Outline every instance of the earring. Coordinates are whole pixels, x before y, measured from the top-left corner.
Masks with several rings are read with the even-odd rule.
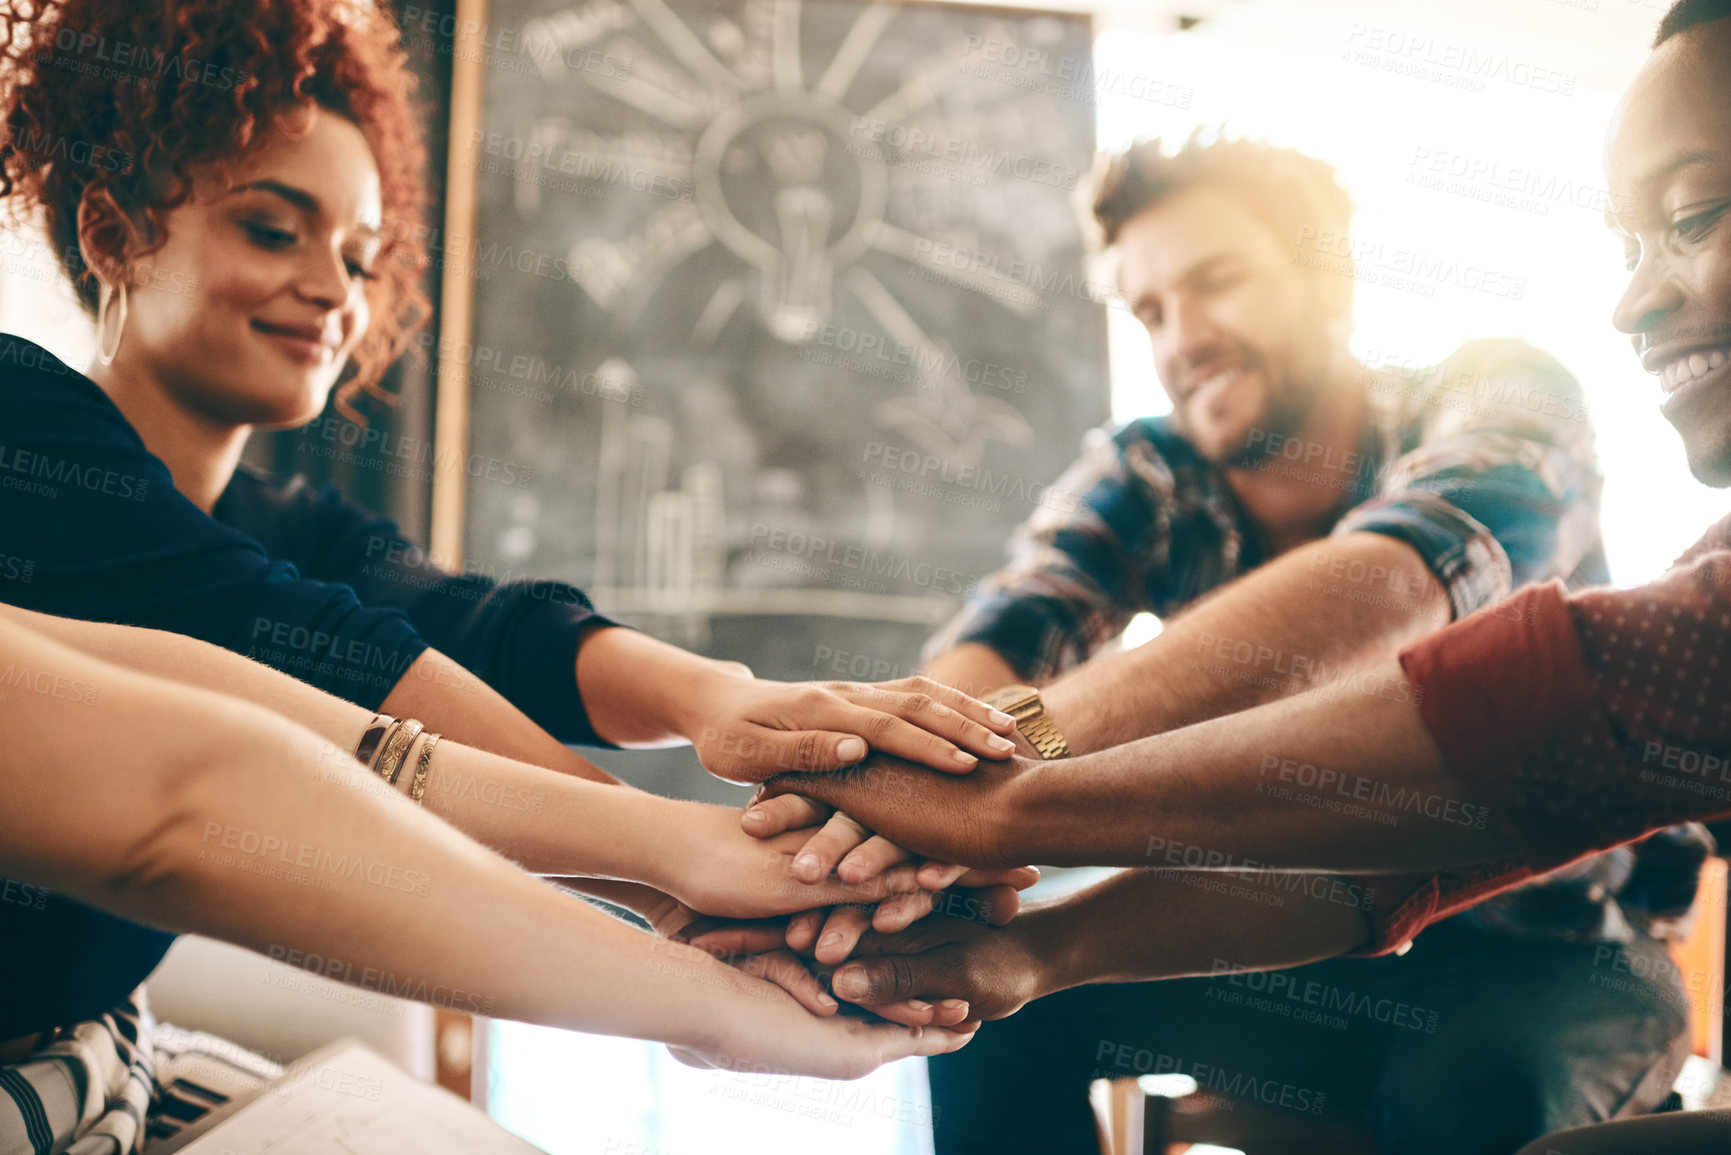
[[[103,366],[110,365],[116,355],[128,316],[128,296],[127,287],[124,282],[117,288],[105,283],[100,287],[96,326],[98,343],[97,357]],[[118,318],[111,341],[108,335],[110,306],[118,301]]]

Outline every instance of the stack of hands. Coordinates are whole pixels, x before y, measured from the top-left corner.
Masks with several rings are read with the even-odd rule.
[[[1007,864],[998,838],[1004,790],[1034,763],[1015,754],[1015,720],[949,687],[917,678],[849,691],[882,696],[872,704],[902,722],[871,737],[875,751],[852,765],[819,756],[798,764],[833,764],[834,769],[775,773],[789,764],[784,758],[748,760],[697,744],[706,766],[726,779],[763,782],[747,810],[702,806],[702,831],[686,826],[682,867],[668,871],[669,907],[651,918],[657,931],[780,986],[813,1015],[869,1014],[901,1025],[971,1032],[983,1021],[1012,1013],[1037,993],[1030,960],[1014,936],[998,934],[1020,911],[1020,893],[1041,877],[1033,866]],[[844,745],[842,753],[862,753],[866,744]],[[889,706],[891,695],[915,700]]]

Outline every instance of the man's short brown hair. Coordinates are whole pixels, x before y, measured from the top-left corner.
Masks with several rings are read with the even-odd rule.
[[[1113,245],[1127,221],[1176,193],[1208,184],[1235,194],[1244,206],[1288,243],[1297,244],[1300,236],[1315,236],[1327,230],[1345,236],[1354,209],[1330,165],[1296,151],[1249,140],[1224,139],[1216,133],[1199,130],[1191,134],[1175,152],[1168,152],[1159,139],[1144,141],[1106,160],[1096,184],[1093,211],[1105,245]]]

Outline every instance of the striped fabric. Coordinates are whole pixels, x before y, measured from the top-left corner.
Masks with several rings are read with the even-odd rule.
[[[1376,532],[1410,544],[1448,593],[1455,618],[1464,617],[1528,583],[1560,578],[1572,589],[1609,581],[1599,537],[1600,478],[1583,393],[1569,371],[1551,356],[1519,340],[1470,341],[1436,367],[1368,369],[1361,378],[1369,414],[1359,451],[1334,461],[1347,481],[1310,463],[1321,446],[1286,439],[1265,465],[1275,477],[1339,488],[1344,511],[1331,533]],[[987,645],[1029,682],[1045,682],[1088,660],[1119,635],[1138,611],[1169,618],[1267,561],[1221,467],[1203,458],[1166,417],[1154,417],[1094,435],[1083,457],[1049,488],[1049,499],[1015,532],[1006,566],[983,580],[959,614],[926,645],[928,659],[968,641]],[[1701,826],[1686,825],[1479,904],[1456,917],[1490,933],[1523,938],[1599,941],[1675,937],[1688,912],[1702,859],[1711,849]]]
[[[125,1002],[97,1019],[59,1030],[18,1061],[0,1066],[0,1155],[123,1155],[150,1150],[148,1144],[170,1136],[216,1107],[281,1075],[281,1065],[212,1036],[154,1023],[142,986]]]
[[[1560,362],[1522,341],[1495,339],[1469,342],[1434,369],[1367,371],[1360,380],[1370,412],[1357,453],[1321,455],[1347,477],[1319,468],[1317,443],[1271,439],[1266,471],[1293,483],[1337,489],[1343,512],[1332,533],[1375,532],[1410,544],[1448,593],[1455,617],[1464,617],[1528,582],[1564,578],[1571,587],[1608,581],[1599,544],[1599,474],[1580,386]],[[1044,683],[1096,655],[1140,611],[1167,618],[1268,560],[1258,554],[1259,531],[1247,519],[1222,469],[1199,454],[1166,417],[1153,417],[1091,436],[1083,457],[1049,487],[1049,497],[1014,534],[1006,566],[981,581],[966,605],[926,646],[928,658],[970,641],[996,650],[1027,682]]]

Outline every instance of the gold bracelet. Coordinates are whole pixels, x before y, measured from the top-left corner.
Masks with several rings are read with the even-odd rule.
[[[394,787],[408,753],[416,738],[424,728],[418,720],[404,719],[392,733],[386,743],[384,751],[374,772]]]
[[[355,750],[355,758],[370,769],[385,734],[396,720],[387,715],[375,714],[368,724]]]
[[[430,765],[430,760],[435,746],[440,741],[441,735],[433,732],[427,739],[418,758],[409,793],[410,800],[418,804],[422,804]]]
[[[385,723],[380,740],[374,743],[374,747],[369,757],[364,763],[369,772],[376,773],[385,749],[390,743],[395,734],[403,724],[404,720],[385,716]]]

